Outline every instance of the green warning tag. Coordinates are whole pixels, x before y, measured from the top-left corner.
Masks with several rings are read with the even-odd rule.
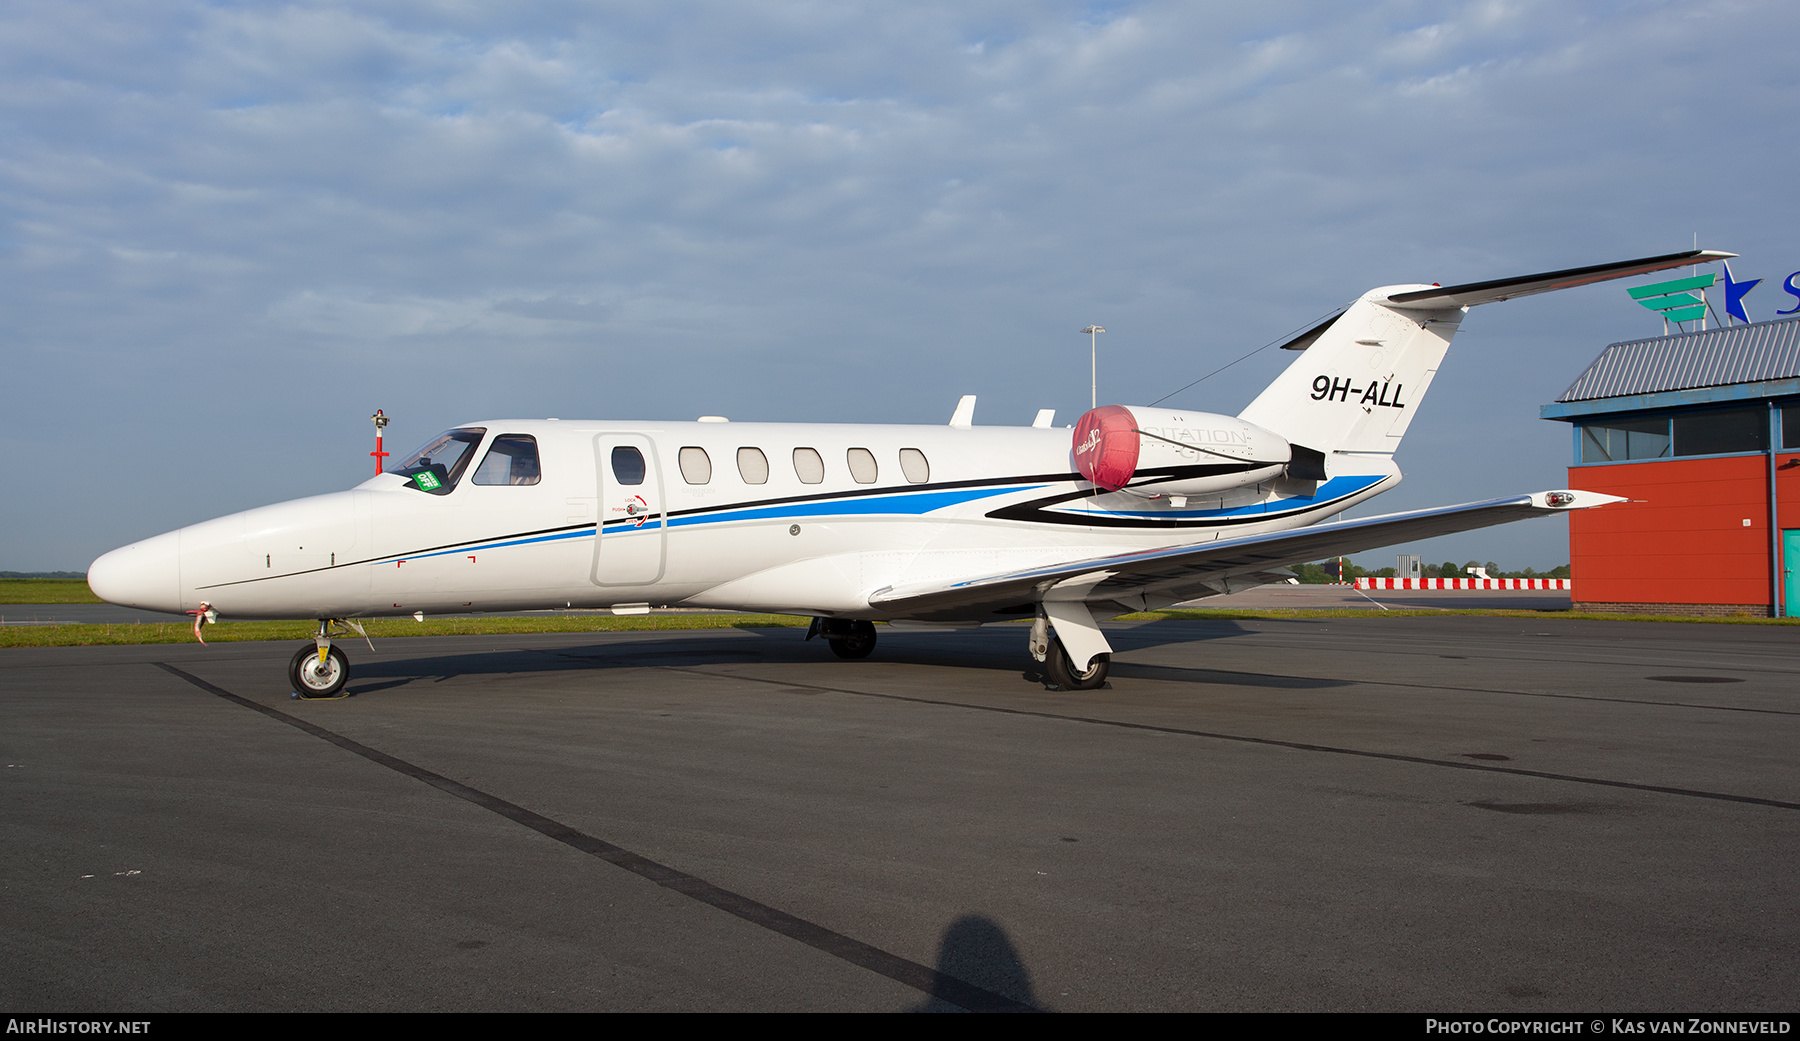
[[[422,471],[413,476],[413,480],[420,489],[428,491],[434,491],[440,487],[441,483],[431,471]]]

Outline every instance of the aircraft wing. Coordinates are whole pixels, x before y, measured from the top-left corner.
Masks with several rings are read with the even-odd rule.
[[[1029,617],[1039,600],[1078,600],[1102,609],[1109,602],[1126,611],[1149,609],[1199,597],[1240,590],[1282,579],[1274,569],[1322,558],[1621,501],[1621,497],[1592,492],[1550,491],[1515,497],[1316,525],[1297,529],[1096,558],[949,583],[883,588],[870,596],[870,606],[889,616],[922,620],[963,621]]]

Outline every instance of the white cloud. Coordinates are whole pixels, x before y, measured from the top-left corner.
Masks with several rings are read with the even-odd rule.
[[[1026,419],[1038,404],[1078,412],[1086,375],[1074,327],[1103,320],[1119,361],[1101,380],[1123,396],[1149,400],[1375,283],[1485,277],[1678,247],[1697,229],[1708,242],[1800,267],[1782,232],[1793,211],[1785,121],[1797,74],[1784,46],[1800,15],[1777,3],[1393,3],[1365,5],[1270,4],[983,5],[302,3],[266,6],[118,6],[103,19],[66,5],[22,2],[0,15],[0,327],[23,361],[4,402],[14,438],[46,424],[41,385],[77,396],[100,418],[66,435],[76,455],[169,414],[242,413],[224,458],[298,457],[288,471],[320,474],[307,489],[240,484],[195,503],[181,475],[217,482],[218,466],[129,476],[143,508],[75,541],[60,518],[21,502],[93,502],[62,467],[33,470],[4,515],[12,567],[57,567],[200,510],[344,483],[316,454],[338,451],[359,474],[363,417],[377,405],[425,428],[488,413],[597,414],[604,410],[936,421],[957,392],[982,392],[984,417]],[[1413,479],[1397,496],[1423,505],[1558,478],[1563,448],[1491,474],[1433,446],[1460,438],[1543,440],[1563,432],[1531,417],[1608,340],[1640,329],[1583,297],[1486,309],[1469,320],[1458,354],[1503,340],[1521,352],[1505,400],[1445,409],[1402,453]],[[1259,357],[1182,399],[1234,412],[1271,370]],[[481,361],[525,351],[547,375],[513,382],[482,377]],[[1454,356],[1434,394],[1482,394],[1456,375],[1492,372]],[[291,393],[296,371],[311,371],[313,394]]]

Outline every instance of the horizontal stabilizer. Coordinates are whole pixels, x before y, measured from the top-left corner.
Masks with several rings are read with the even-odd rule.
[[[885,614],[927,620],[977,620],[1019,616],[1020,607],[1047,599],[1079,599],[1091,604],[1173,603],[1237,587],[1233,580],[1259,575],[1264,582],[1272,569],[1333,556],[1621,501],[1621,497],[1583,491],[1550,491],[1509,498],[1374,517],[1225,540],[1123,554],[1000,574],[957,583],[882,589],[870,596],[870,606]]]
[[[1439,287],[1393,294],[1385,302],[1390,306],[1413,310],[1434,310],[1475,305],[1691,265],[1733,258],[1736,254],[1713,250],[1691,250],[1667,255],[1446,287]]]

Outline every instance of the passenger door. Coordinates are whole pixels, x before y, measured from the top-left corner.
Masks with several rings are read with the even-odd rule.
[[[660,464],[655,443],[648,435],[632,433],[603,433],[594,438],[599,494],[595,544],[591,580],[597,586],[644,586],[660,581],[666,568],[667,532]]]

